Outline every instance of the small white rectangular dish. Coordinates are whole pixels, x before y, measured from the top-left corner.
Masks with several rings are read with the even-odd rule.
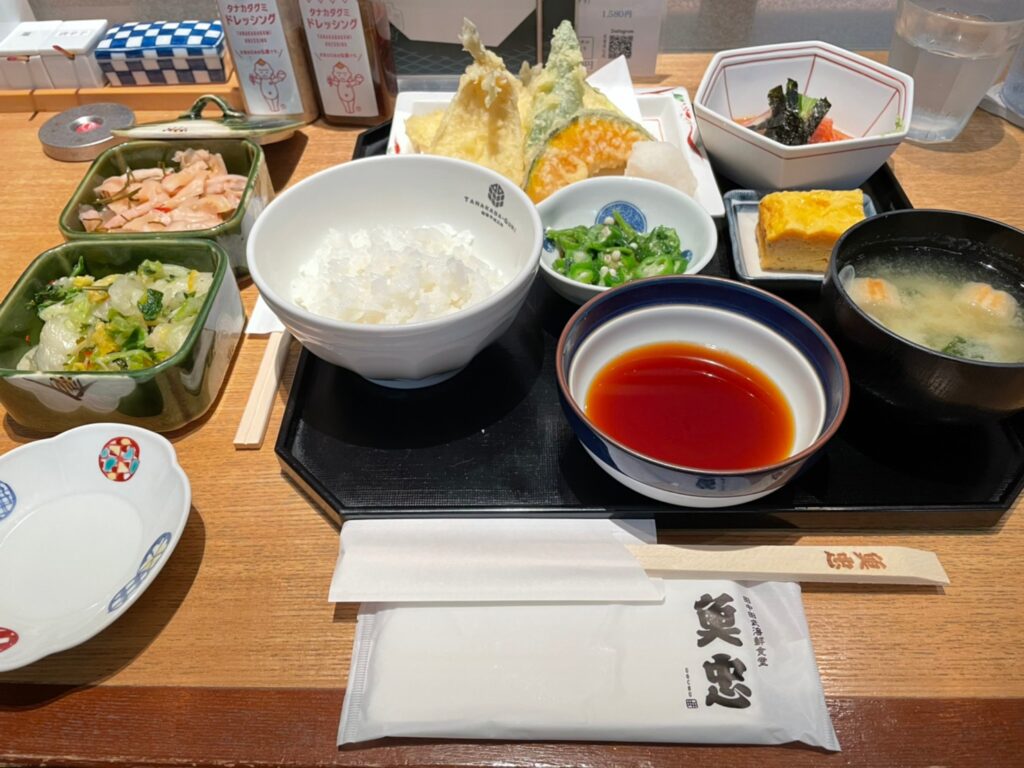
[[[700,140],[692,105],[686,88],[664,88],[662,89],[637,91],[636,97],[644,127],[657,139],[675,144],[682,150],[697,181],[696,200],[711,216],[722,216],[725,212],[724,202],[707,155]],[[387,154],[415,154],[415,150],[405,130],[405,121],[409,116],[424,114],[446,107],[455,94],[451,92],[407,91],[398,94],[388,144]]]
[[[759,201],[770,192],[739,189],[725,193],[724,199],[734,264],[737,274],[742,280],[756,285],[764,283],[778,288],[783,284],[794,285],[820,285],[824,279],[824,273],[804,272],[790,272],[775,270],[763,270],[760,264],[756,231],[759,214]],[[864,210],[866,218],[875,215],[876,209],[872,199],[864,192]]]

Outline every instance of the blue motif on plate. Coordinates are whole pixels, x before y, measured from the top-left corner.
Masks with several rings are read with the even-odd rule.
[[[17,499],[15,492],[7,483],[0,481],[0,521],[5,519],[15,510]]]
[[[605,205],[600,210],[595,218],[595,224],[601,224],[605,222],[605,219],[612,217],[614,212],[618,212],[626,223],[638,232],[646,232],[647,228],[647,223],[646,218],[642,211],[636,206],[629,202],[620,200]]]
[[[172,533],[164,532],[153,543],[142,560],[136,573],[129,582],[116,593],[108,604],[108,613],[113,613],[125,605],[132,594],[136,592],[165,553],[172,539]]]
[[[138,570],[147,572],[153,568],[166,550],[172,538],[170,532],[165,532],[152,544],[142,561]]]

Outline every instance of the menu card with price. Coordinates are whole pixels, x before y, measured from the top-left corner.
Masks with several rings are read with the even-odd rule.
[[[655,74],[661,27],[666,8],[666,0],[576,0],[576,27],[586,68],[593,71],[619,56],[624,56],[628,61],[631,74],[635,77],[649,77]]]

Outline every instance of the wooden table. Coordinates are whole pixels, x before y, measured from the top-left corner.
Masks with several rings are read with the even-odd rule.
[[[335,736],[349,664],[356,606],[328,604],[326,597],[337,549],[337,532],[281,474],[272,448],[297,356],[293,349],[265,446],[259,452],[235,452],[231,442],[266,342],[252,338],[243,343],[223,395],[208,419],[171,437],[193,486],[193,508],[183,538],[160,576],[122,618],[90,642],[0,677],[0,764],[121,765],[629,765],[672,766],[691,761],[737,765],[1022,765],[1024,749],[1024,664],[1020,662],[1024,603],[1024,518],[1019,504],[994,529],[880,534],[713,532],[676,537],[681,541],[720,542],[909,545],[938,551],[953,583],[946,590],[809,586],[804,601],[828,700],[844,753],[831,755],[805,748],[695,748],[678,746],[394,741],[337,750]],[[978,212],[1024,228],[1024,131],[979,111],[958,141],[935,149],[902,145],[891,162],[914,205]],[[55,221],[86,166],[54,162],[43,155],[34,133],[49,115],[1,114],[4,220],[0,230],[0,290],[4,295],[32,257],[60,241]],[[291,141],[268,149],[271,171],[278,189],[350,157],[357,132],[317,125]],[[662,56],[663,81],[695,88],[709,56]],[[38,437],[5,417],[0,452]],[[243,295],[251,308],[257,292],[246,282]]]

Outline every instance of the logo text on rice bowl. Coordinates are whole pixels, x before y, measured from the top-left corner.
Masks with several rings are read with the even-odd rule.
[[[487,202],[464,194],[464,201],[468,204],[478,208],[481,215],[487,218],[501,227],[509,230],[514,233],[518,228],[505,216],[497,210],[504,205],[505,195],[503,187],[497,183],[492,183],[487,190]]]

